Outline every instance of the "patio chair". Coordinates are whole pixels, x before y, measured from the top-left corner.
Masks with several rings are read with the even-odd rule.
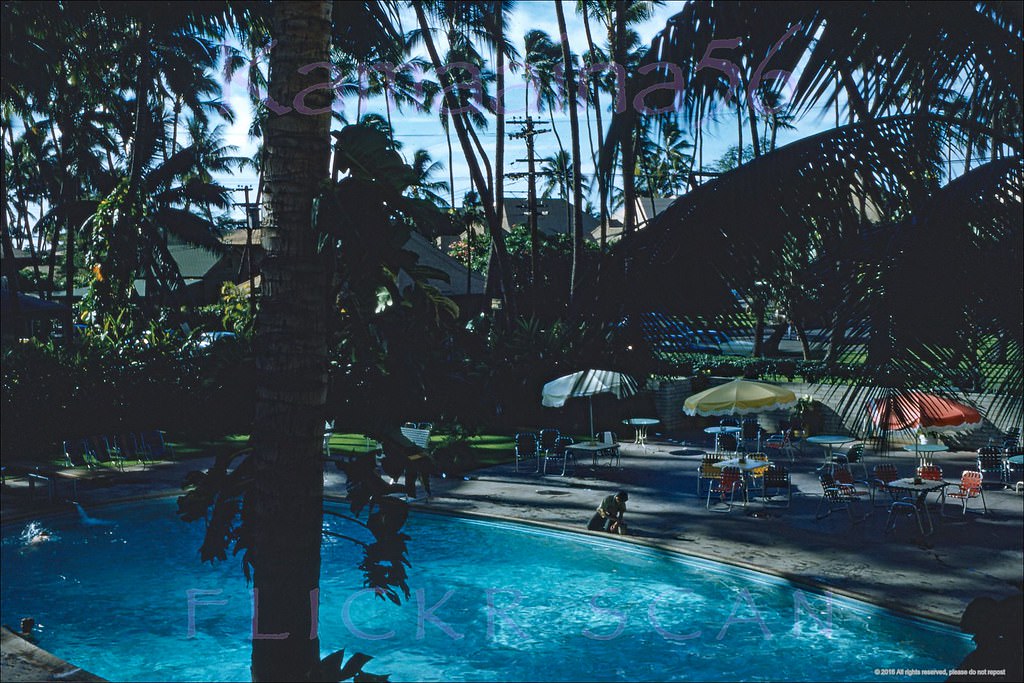
[[[698,468],[697,491],[699,497],[704,497],[703,484],[706,480],[708,487],[711,487],[715,481],[721,479],[722,473],[722,468],[715,467],[713,464],[727,458],[721,454],[713,453],[707,453],[703,458]]]
[[[750,453],[746,455],[747,461],[759,461],[764,462],[764,467],[756,468],[748,471],[747,476],[750,482],[752,489],[756,489],[761,491],[763,496],[764,486],[763,478],[769,466],[769,457],[763,453]]]
[[[538,448],[541,454],[545,454],[554,450],[555,447],[560,436],[560,430],[553,428],[541,429],[539,436]]]
[[[323,437],[323,455],[328,459],[332,458],[330,443],[331,438],[334,433],[334,420],[325,422]]]
[[[1009,481],[1007,462],[1003,453],[998,449],[994,447],[985,447],[978,450],[977,459],[977,465],[978,471],[982,473],[985,483],[995,484],[998,483],[1001,488],[1007,486]]]
[[[706,506],[710,510],[710,502],[712,495],[716,493],[720,494],[722,502],[726,502],[726,494],[729,498],[727,505],[727,510],[731,510],[734,503],[735,496],[737,491],[742,491],[744,504],[748,501],[742,474],[739,469],[734,467],[726,467],[721,469],[722,473],[721,478],[712,482],[712,486],[708,489],[708,496]]]
[[[894,533],[898,515],[903,514],[908,517],[915,517],[920,532],[922,536],[926,535],[918,506],[910,499],[901,499],[899,500],[893,500],[890,505],[885,528],[885,534]]]
[[[1003,438],[1002,447],[1004,450],[1016,447],[1019,447],[1020,432],[1020,428],[1012,428],[1006,432]]]
[[[736,452],[738,448],[738,438],[732,434],[719,434],[717,440],[718,452]]]
[[[943,472],[940,466],[932,464],[917,466],[916,473],[917,476],[926,481],[943,481]],[[941,514],[945,507],[945,498],[946,494],[945,487],[939,491],[939,508]]]
[[[536,433],[532,432],[517,432],[514,439],[515,449],[515,472],[519,471],[520,462],[523,460],[532,460],[535,466],[534,472],[538,472],[540,468],[538,444],[538,437]]]
[[[852,508],[861,501],[861,493],[856,491],[853,487],[835,480],[830,472],[822,472],[819,476],[819,481],[822,488],[822,495],[815,513],[815,519],[820,520],[831,515],[834,511],[845,510],[852,523],[858,523],[866,519],[867,515],[854,517]],[[826,508],[828,509],[823,513],[821,511]]]
[[[987,516],[987,504],[984,497],[983,482],[983,474],[980,472],[966,470],[962,473],[962,477],[957,490],[946,493],[947,497],[959,500],[962,504],[962,514],[965,515],[967,510],[967,504],[969,500],[980,497],[983,505],[984,512]]]
[[[772,463],[768,467],[764,474],[762,481],[762,501],[766,504],[769,502],[775,503],[773,499],[776,495],[780,495],[783,490],[785,493],[785,507],[790,507],[791,501],[791,478],[789,470],[783,466]]]
[[[752,450],[756,452],[760,452],[762,448],[762,436],[764,432],[761,428],[756,417],[744,419],[741,428],[741,432],[742,444],[745,450]]]
[[[561,476],[565,476],[569,468],[569,464],[571,461],[575,472],[576,459],[575,454],[570,451],[567,447],[574,443],[573,438],[566,436],[559,436],[553,449],[544,453],[543,457],[543,474],[546,474],[547,467],[549,462],[561,462],[562,466]]]
[[[1017,445],[1005,449],[1006,462],[1007,466],[1008,481],[1012,486],[1015,492],[1021,492],[1024,488],[1024,465],[1017,464],[1010,462],[1009,458],[1020,455],[1024,455],[1024,447]]]
[[[894,491],[889,488],[889,484],[899,478],[898,470],[895,464],[889,463],[881,463],[874,466],[870,482],[871,500],[872,506],[877,506],[875,503],[876,494],[881,491],[889,494],[890,503],[896,499]]]
[[[844,453],[836,453],[833,459],[835,463],[844,466],[850,467],[857,465],[863,470],[864,480],[868,480],[868,474],[864,457],[865,445],[862,443],[852,445],[849,450]]]
[[[793,429],[790,428],[781,433],[772,435],[767,438],[764,445],[766,449],[772,449],[777,451],[781,455],[788,453],[791,462],[795,462],[795,459],[798,449],[795,444],[793,433]]]
[[[847,467],[842,466],[838,466],[833,469],[832,476],[835,481],[843,485],[851,487],[857,495],[861,495],[868,494],[870,497],[870,489],[871,485],[868,480],[856,480],[853,475],[852,471]],[[858,485],[862,486],[863,490],[858,489]]]

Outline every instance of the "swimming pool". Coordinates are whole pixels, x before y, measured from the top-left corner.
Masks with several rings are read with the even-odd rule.
[[[409,522],[412,598],[398,607],[363,591],[356,550],[346,541],[325,537],[320,604],[320,635],[324,653],[343,648],[375,656],[366,670],[390,674],[392,680],[907,680],[884,670],[939,671],[952,668],[973,648],[968,637],[944,625],[904,618],[860,602],[804,591],[773,577],[618,542],[520,525],[414,513]],[[248,680],[252,599],[236,560],[212,566],[198,562],[201,525],[187,525],[175,518],[173,498],[99,509],[92,516],[115,524],[86,524],[74,513],[40,521],[52,535],[46,542],[27,543],[24,523],[3,528],[1,621],[12,626],[24,615],[36,618],[39,644],[56,655],[112,680]],[[915,681],[946,679],[940,674],[912,676]],[[345,522],[331,518],[325,524],[336,530]]]

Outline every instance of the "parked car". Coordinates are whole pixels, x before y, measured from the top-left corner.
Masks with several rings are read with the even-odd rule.
[[[186,348],[193,353],[199,353],[208,349],[214,345],[237,340],[237,334],[225,331],[202,332],[194,338],[186,342]]]
[[[659,351],[673,353],[704,353],[714,355],[723,353],[717,344],[692,333],[673,333],[664,335],[656,344]]]
[[[697,335],[708,343],[714,344],[718,348],[720,353],[725,355],[750,356],[753,354],[754,344],[753,340],[738,340],[730,337],[721,331],[711,330],[700,330]]]

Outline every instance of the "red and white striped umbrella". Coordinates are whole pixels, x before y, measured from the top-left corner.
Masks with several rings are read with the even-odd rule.
[[[981,414],[974,408],[954,400],[926,392],[912,391],[905,394],[869,400],[867,406],[872,421],[875,425],[888,431],[907,430],[920,430],[930,432],[949,432],[973,429],[981,425],[983,420]]]

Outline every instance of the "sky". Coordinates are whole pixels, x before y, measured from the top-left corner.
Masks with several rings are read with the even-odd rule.
[[[423,149],[446,168],[433,179],[448,180],[448,149],[436,106],[433,112],[391,111],[396,137],[403,146],[401,151],[409,162],[417,149]],[[540,29],[556,39],[559,33],[553,2],[549,0],[518,2],[512,13],[508,34],[522,55],[523,37],[529,30]],[[228,127],[227,142],[240,148],[240,154],[251,155],[255,148],[247,133],[252,117],[246,82],[238,75],[227,87],[227,99],[238,118]],[[729,147],[736,144],[736,124],[734,116],[727,116],[704,129],[704,163],[708,164],[722,156]],[[558,150],[558,136],[566,149],[570,147],[569,115],[567,111],[555,113],[555,131],[536,136],[538,158],[553,156]],[[684,2],[675,1],[656,7],[653,18],[635,28],[647,46],[670,17],[682,10]],[[574,13],[575,3],[565,1],[567,33],[571,49],[578,54],[586,49],[586,37],[581,18]],[[453,130],[455,195],[458,202],[472,187],[468,169]],[[522,78],[510,73],[506,85],[509,119],[521,118],[524,111]],[[518,161],[527,157],[523,140],[506,139],[506,174],[526,171],[526,164]],[[797,131],[779,133],[779,145],[821,130],[831,124],[831,116],[824,121],[803,120]],[[580,122],[583,153],[583,174],[593,173],[585,118],[581,113]],[[506,195],[514,197],[526,195],[526,180],[506,178]],[[492,163],[494,158],[494,124],[492,118],[487,129],[479,132]],[[386,107],[382,97],[363,101],[361,112],[385,115]],[[231,186],[256,185],[257,179],[254,173],[244,172],[225,180]],[[351,120],[355,117],[356,104],[353,98],[335,105]],[[402,17],[403,28],[407,31],[416,24],[411,13]],[[541,116],[544,128],[551,128],[545,111]],[[506,133],[514,132],[519,127],[507,124]],[[749,131],[745,128],[745,144],[749,144]],[[595,145],[600,145],[594,128]],[[531,115],[538,115],[531,104]],[[594,35],[595,41],[600,41],[601,35]]]

